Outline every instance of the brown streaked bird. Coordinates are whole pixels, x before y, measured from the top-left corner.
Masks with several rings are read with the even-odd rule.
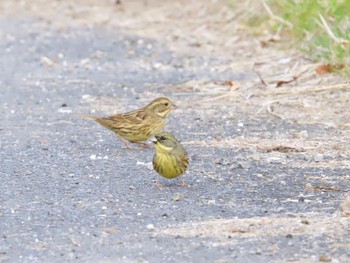
[[[166,132],[162,132],[156,135],[155,134],[156,141],[154,141],[156,152],[153,158],[153,166],[157,173],[164,177],[168,179],[173,179],[178,177],[182,175],[187,169],[189,164],[189,160],[187,152],[177,139],[170,133]],[[160,185],[157,178],[156,184],[159,188]],[[183,179],[182,180],[182,185],[186,185]]]
[[[175,109],[176,107],[169,98],[162,97],[154,100],[144,107],[130,112],[103,117],[99,117],[94,115],[78,114],[83,117],[93,119],[100,124],[115,133],[124,143],[128,149],[132,149],[128,142],[136,143],[144,147],[148,145],[142,141],[145,141],[150,137],[162,131],[166,125],[167,117],[171,110]]]

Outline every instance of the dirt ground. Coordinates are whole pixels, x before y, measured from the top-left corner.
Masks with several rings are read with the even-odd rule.
[[[348,80],[340,76],[315,74],[317,64],[295,50],[283,50],[266,40],[271,36],[263,32],[258,36],[252,36],[241,21],[243,10],[249,8],[250,0],[230,8],[225,1],[186,1],[124,0],[119,6],[108,0],[48,1],[44,0],[26,1],[1,0],[0,5],[1,48],[0,99],[1,122],[0,126],[2,167],[0,173],[2,187],[0,215],[0,262],[253,262],[350,262],[350,206],[349,185],[350,117],[348,108],[350,96]],[[162,190],[154,187],[156,173],[149,168],[154,150],[127,151],[113,135],[96,124],[79,118],[72,113],[94,113],[103,115],[130,110],[144,105],[157,96],[169,96],[180,108],[171,114],[168,129],[176,135],[191,154],[191,167],[185,176],[187,187],[179,187],[176,182],[166,182]]]

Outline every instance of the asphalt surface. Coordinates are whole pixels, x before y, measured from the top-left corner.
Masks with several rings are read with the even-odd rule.
[[[349,169],[333,169],[318,167],[296,167],[289,165],[296,161],[315,162],[303,153],[288,153],[277,159],[270,153],[259,152],[259,159],[253,159],[251,149],[237,149],[234,145],[206,145],[205,142],[222,140],[239,136],[258,137],[264,134],[286,133],[307,130],[310,136],[328,131],[318,126],[300,126],[272,118],[251,118],[236,105],[197,106],[181,108],[171,114],[167,130],[172,132],[183,142],[191,157],[190,169],[185,177],[188,186],[180,187],[178,181],[162,181],[164,188],[158,189],[154,185],[157,174],[149,167],[154,149],[126,150],[114,135],[94,122],[80,118],[72,113],[110,114],[139,108],[158,96],[167,96],[177,104],[189,105],[200,97],[177,89],[180,84],[189,80],[212,79],[223,82],[228,79],[240,81],[250,78],[249,74],[229,72],[217,74],[209,69],[222,61],[214,57],[201,58],[171,54],[164,43],[103,28],[87,28],[73,29],[63,32],[36,27],[35,17],[1,19],[0,86],[0,158],[1,162],[0,171],[1,190],[0,199],[0,262],[266,262],[297,261],[302,259],[318,261],[321,255],[342,262],[350,257],[350,251],[344,246],[334,249],[334,244],[346,244],[349,240],[345,232],[334,237],[323,233],[315,235],[285,233],[273,235],[227,237],[225,242],[213,236],[162,234],[162,230],[179,229],[183,226],[212,220],[278,217],[294,218],[303,214],[330,217],[338,208],[340,199],[346,187],[341,178]],[[343,191],[305,191],[305,184],[319,185],[325,175],[334,179],[328,184]],[[182,66],[190,62],[192,69]]]

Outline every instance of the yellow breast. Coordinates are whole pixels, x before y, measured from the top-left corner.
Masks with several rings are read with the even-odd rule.
[[[162,176],[166,178],[171,179],[175,178],[183,174],[187,168],[188,164],[188,160],[186,155],[185,158],[180,158],[177,156],[173,156],[175,155],[160,153],[162,154],[156,154],[153,159],[153,166],[156,171]]]

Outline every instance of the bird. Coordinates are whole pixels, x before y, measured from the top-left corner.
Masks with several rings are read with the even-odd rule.
[[[153,141],[155,148],[155,154],[153,158],[153,167],[156,172],[163,177],[169,179],[173,179],[178,177],[182,175],[187,169],[189,165],[189,161],[188,154],[185,149],[175,137],[174,135],[168,132],[162,132],[155,135],[155,140]],[[156,180],[156,186],[160,186],[158,179]],[[182,186],[186,185],[182,178]]]
[[[147,140],[150,137],[163,131],[167,121],[167,117],[172,110],[177,108],[175,104],[169,99],[164,97],[160,97],[152,101],[144,107],[130,112],[112,115],[105,117],[101,117],[93,115],[83,114],[79,114],[81,117],[93,119],[94,120],[106,128],[114,132],[121,140],[125,145],[127,149],[132,149],[129,142],[138,144],[140,146],[147,147],[147,144],[142,142]]]

